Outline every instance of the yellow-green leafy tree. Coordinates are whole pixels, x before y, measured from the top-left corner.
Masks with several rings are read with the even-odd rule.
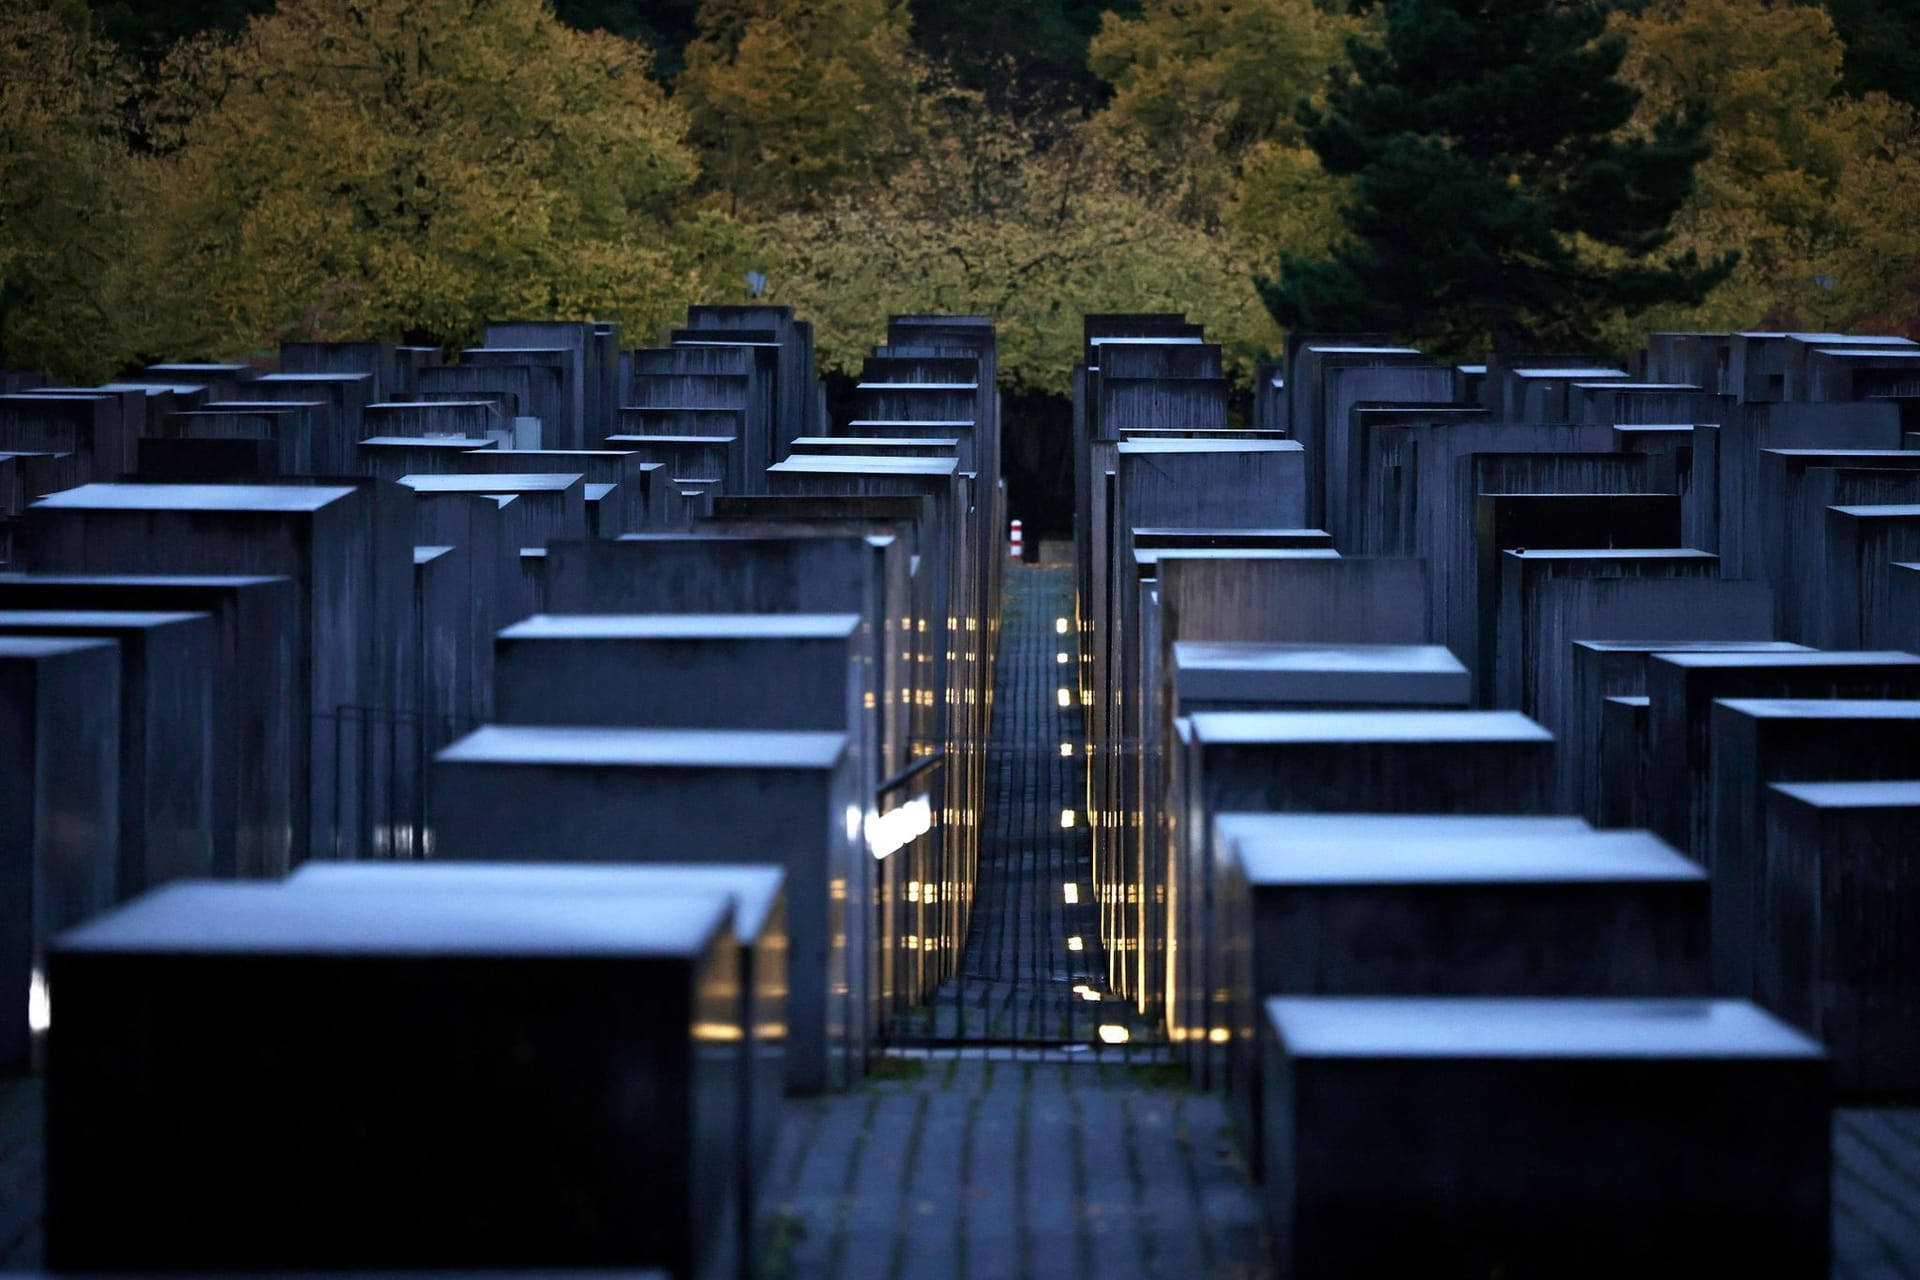
[[[90,381],[110,376],[134,351],[136,322],[128,268],[129,250],[142,225],[140,170],[122,138],[118,107],[125,95],[124,72],[103,44],[92,39],[86,7],[71,0],[0,0],[0,365]]]
[[[725,195],[731,210],[754,215],[822,204],[850,184],[887,178],[914,153],[919,143],[918,97],[926,69],[912,49],[904,0],[705,0],[696,16],[700,35],[687,49],[687,67],[676,82],[676,94],[690,112],[710,183]]]
[[[772,295],[813,319],[823,366],[854,373],[867,350],[884,339],[885,316],[893,312],[987,313],[996,319],[1001,374],[1015,390],[1064,392],[1081,347],[1083,314],[1106,311],[1185,311],[1224,346],[1235,371],[1244,381],[1255,358],[1279,340],[1251,282],[1253,267],[1223,237],[1180,219],[1156,196],[1131,184],[1126,164],[1096,132],[1059,120],[1022,123],[990,109],[976,94],[949,89],[928,104],[931,126],[923,151],[888,182],[846,190],[817,209],[790,211],[767,227]]]
[[[1104,134],[1128,136],[1141,146],[1154,182],[1173,197],[1182,219],[1209,228],[1223,227],[1254,237],[1265,257],[1282,248],[1303,254],[1326,246],[1337,233],[1340,186],[1322,171],[1296,120],[1296,106],[1321,94],[1330,69],[1344,60],[1346,40],[1367,30],[1366,21],[1312,0],[1146,0],[1136,17],[1107,13],[1089,51],[1092,70],[1113,87],[1113,97],[1098,121]]]
[[[1840,93],[1844,48],[1824,7],[1767,0],[1659,0],[1635,15],[1617,14],[1613,22],[1630,40],[1622,76],[1642,93],[1638,118],[1648,122],[1674,110],[1704,112],[1713,153],[1695,169],[1695,190],[1675,221],[1676,245],[1708,254],[1735,248],[1743,255],[1732,276],[1696,308],[1671,308],[1638,321],[1661,327],[1733,328],[1780,324],[1814,328],[1899,327],[1914,310],[1913,282],[1920,269],[1920,140],[1912,107],[1875,93],[1857,99]]]
[[[639,338],[736,276],[740,236],[722,219],[680,213],[698,172],[682,115],[649,77],[649,53],[638,43],[561,26],[543,0],[285,0],[233,38],[207,38],[177,50],[164,67],[151,134],[165,150],[154,177],[161,226],[152,243],[152,273],[169,305],[161,342],[175,352],[236,353],[291,337],[346,338],[399,335],[456,345],[472,341],[490,317],[617,319]]]

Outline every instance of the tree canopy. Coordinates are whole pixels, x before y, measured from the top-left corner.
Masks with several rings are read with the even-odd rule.
[[[1606,12],[1596,4],[1540,0],[1388,0],[1382,41],[1350,43],[1351,64],[1330,83],[1325,108],[1303,108],[1308,139],[1329,173],[1353,179],[1342,215],[1347,235],[1329,256],[1317,260],[1283,252],[1280,279],[1262,288],[1279,322],[1319,330],[1380,330],[1425,340],[1448,352],[1511,351],[1531,342],[1572,351],[1596,341],[1601,317],[1619,311],[1637,313],[1661,302],[1698,302],[1731,269],[1731,258],[1704,264],[1691,252],[1662,255],[1670,239],[1669,223],[1691,190],[1692,168],[1708,153],[1694,125],[1678,113],[1663,116],[1642,132],[1626,132],[1638,95],[1616,76],[1626,55],[1626,40],[1605,32]]]
[[[164,68],[155,136],[165,148],[153,181],[161,221],[152,269],[175,301],[166,347],[203,351],[268,343],[294,334],[343,338],[407,332],[454,344],[472,338],[490,316],[515,315],[618,319],[647,332],[701,293],[683,270],[715,247],[710,227],[681,211],[698,169],[682,113],[649,77],[644,47],[612,36],[565,28],[539,0],[287,0],[233,37],[209,36],[176,51]]]
[[[1583,0],[655,0],[0,0],[0,361],[76,377],[102,376],[147,357],[244,355],[284,338],[399,334],[455,347],[495,315],[606,316],[646,342],[687,302],[739,300],[749,269],[815,318],[825,367],[855,370],[886,308],[993,310],[1020,387],[1060,391],[1086,310],[1178,308],[1208,322],[1243,378],[1290,325],[1387,329],[1464,356],[1503,346],[1629,348],[1646,327],[1864,327],[1920,334],[1920,76],[1910,75],[1920,0],[1640,0],[1610,8]]]

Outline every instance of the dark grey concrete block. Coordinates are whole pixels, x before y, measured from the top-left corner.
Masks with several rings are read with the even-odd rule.
[[[1920,1099],[1920,942],[1914,838],[1920,815],[1920,781],[1858,782],[1777,783],[1767,788],[1766,841],[1767,868],[1759,924],[1757,987],[1760,1003],[1824,1043],[1833,1059],[1835,1091],[1843,1098],[1910,1106]]]
[[[173,885],[60,938],[50,963],[58,1017],[48,1062],[47,1260],[55,1270],[649,1266],[717,1280],[732,1273],[740,1027],[738,950],[724,893],[653,898],[529,895],[296,893],[277,885]],[[473,1141],[476,1117],[485,1117],[486,1141]]]
[[[1762,910],[1774,873],[1767,844],[1766,805],[1768,783],[1920,778],[1920,701],[1883,699],[1804,699],[1726,698],[1712,704],[1709,734],[1713,747],[1707,775],[1708,799],[1702,860],[1713,877],[1713,919],[1717,989],[1746,998],[1753,994],[1763,941]]]
[[[779,1132],[785,1076],[788,929],[784,871],[777,866],[757,864],[665,864],[613,867],[432,862],[428,863],[309,864],[287,882],[290,889],[302,892],[367,892],[409,897],[446,892],[645,900],[724,893],[733,903],[733,931],[739,947],[738,1009],[733,1020],[740,1028],[738,1174],[741,1188],[740,1249],[750,1259],[761,1188],[771,1176],[775,1141]]]
[[[114,901],[118,870],[119,805],[120,659],[114,643],[103,640],[0,636],[0,778],[5,778],[7,799],[0,812],[0,1011],[0,1075],[24,1074],[31,1063],[31,1022],[39,1022],[36,1000],[44,998],[43,952],[55,934],[104,909]]]
[[[1646,832],[1593,832],[1565,819],[1436,817],[1424,826],[1287,815],[1223,815],[1216,820],[1216,841],[1223,850],[1217,953],[1228,998],[1227,1081],[1243,1143],[1258,1174],[1261,1137],[1259,1003],[1266,996],[1695,996],[1710,990],[1706,876],[1701,869]]]
[[[1764,639],[1701,638],[1643,639],[1582,638],[1570,641],[1571,674],[1570,687],[1546,698],[1543,724],[1555,717],[1573,726],[1565,731],[1558,730],[1561,803],[1601,827],[1646,826],[1647,803],[1638,764],[1631,785],[1616,775],[1604,738],[1603,705],[1611,698],[1635,699],[1639,706],[1638,723],[1646,725],[1647,670],[1652,654],[1666,652],[1719,652],[1742,653],[1807,652],[1806,646]],[[1716,617],[1670,614],[1660,618],[1660,631],[1719,630]],[[1630,593],[1628,603],[1641,606],[1653,585],[1623,582],[1606,585]],[[1580,632],[1603,629],[1597,624],[1580,626]],[[1650,740],[1649,736],[1633,749],[1640,752]]]
[[[484,437],[448,436],[428,437],[376,436],[358,441],[355,448],[360,471],[398,484],[403,476],[419,473],[462,469],[461,461],[477,455],[477,451],[493,451],[497,441]]]
[[[1900,652],[1860,651],[1841,653],[1809,652],[1720,652],[1664,653],[1651,656],[1646,673],[1651,736],[1648,800],[1649,825],[1674,846],[1704,862],[1711,855],[1707,829],[1711,800],[1710,768],[1717,745],[1709,732],[1712,703],[1721,698],[1920,698],[1920,656]]]
[[[407,781],[380,756],[337,772],[336,760],[348,744],[337,735],[342,714],[403,710],[413,655],[411,528],[402,490],[370,480],[324,484],[240,485],[91,485],[43,498],[30,512],[28,568],[37,572],[283,574],[295,582],[296,610],[291,634],[299,646],[300,703],[294,710],[295,726],[309,725],[308,753],[295,769],[311,783],[296,821],[295,862],[313,853],[351,856],[388,825],[381,811],[390,789]],[[362,781],[371,774],[386,781],[377,794]]]
[[[1826,647],[1845,648],[1859,645],[1865,632],[1881,630],[1889,596],[1893,563],[1920,559],[1920,503],[1840,506],[1827,509],[1827,571],[1816,615],[1825,622],[1815,633]]]
[[[222,790],[224,810],[215,814],[211,770],[215,762],[212,733],[214,629],[207,614],[25,610],[0,610],[0,636],[43,636],[114,640],[120,660],[119,817],[117,896],[123,899],[170,880],[213,875],[215,828],[230,832],[235,819],[232,791]]]
[[[1542,597],[1549,583],[1611,579],[1694,580],[1705,587],[1699,593],[1702,602],[1710,601],[1716,592],[1703,584],[1718,581],[1719,560],[1715,554],[1687,548],[1616,550],[1606,549],[1512,550],[1501,553],[1500,574],[1492,609],[1483,618],[1484,651],[1493,662],[1479,688],[1490,705],[1521,710],[1529,677],[1533,676],[1526,659],[1550,643],[1559,646],[1560,600],[1543,607]]]
[[[0,575],[0,610],[197,612],[207,614],[213,627],[212,692],[213,863],[215,875],[268,876],[283,874],[291,866],[296,827],[304,829],[305,791],[306,726],[295,723],[300,684],[299,657],[302,646],[294,628],[295,592],[290,578],[262,576]]]
[[[864,682],[856,640],[864,621],[859,614],[611,615],[538,615],[502,630],[496,643],[495,715],[502,724],[825,730],[860,736]]]
[[[841,1085],[864,1069],[863,1018],[870,921],[851,906],[871,860],[860,842],[865,806],[845,733],[487,726],[453,744],[437,757],[433,802],[436,857],[459,861],[569,863],[734,862],[744,855],[778,854],[786,870],[791,932],[788,1077],[790,1089],[814,1092]]]
[[[1644,695],[1613,695],[1601,699],[1595,765],[1599,775],[1591,780],[1596,809],[1593,821],[1603,828],[1639,828],[1647,824],[1647,773],[1650,766],[1650,724],[1649,699]]]
[[[1186,714],[1212,710],[1299,707],[1466,708],[1470,678],[1464,666],[1442,645],[1331,645],[1183,642],[1172,645],[1174,695]]]
[[[1716,1000],[1347,998],[1270,999],[1265,1006],[1269,1210],[1282,1274],[1300,1278],[1406,1274],[1690,1277],[1718,1273],[1824,1278],[1828,1267],[1830,1137],[1826,1063],[1818,1045],[1750,1005]]]

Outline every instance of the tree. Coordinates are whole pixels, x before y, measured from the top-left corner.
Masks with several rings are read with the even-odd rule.
[[[1920,107],[1920,0],[1827,0],[1826,6],[1845,51],[1843,87],[1851,94],[1862,95],[1877,91]]]
[[[297,336],[339,338],[396,335],[455,345],[475,339],[486,319],[507,316],[615,319],[644,334],[736,272],[737,235],[721,220],[678,213],[697,173],[682,117],[650,79],[646,49],[608,34],[576,32],[559,24],[541,0],[284,0],[272,15],[253,20],[237,38],[206,37],[168,59],[151,134],[168,151],[155,173],[161,224],[151,269],[169,303],[161,341],[173,352],[233,352]]]
[[[1088,43],[1111,8],[1094,0],[916,0],[912,0],[912,28],[916,46],[951,72],[960,86],[981,93],[992,106],[1031,118],[1043,118],[1047,113],[1096,104],[1102,96],[1100,82],[1088,67]],[[1114,6],[1131,12],[1135,5]]]
[[[1647,318],[1662,327],[1739,328],[1782,326],[1824,328],[1903,328],[1912,321],[1912,281],[1920,271],[1920,148],[1913,108],[1874,92],[1856,99],[1843,94],[1844,53],[1833,19],[1820,7],[1767,0],[1660,0],[1636,15],[1616,14],[1613,25],[1630,43],[1621,76],[1641,92],[1639,115],[1643,128],[1666,111],[1691,110],[1705,114],[1713,153],[1697,170],[1695,188],[1673,223],[1676,245],[1708,252],[1714,245],[1740,244],[1743,258],[1731,276],[1698,306],[1661,308]]]
[[[1096,119],[1096,130],[1116,155],[1127,160],[1131,179],[1168,201],[1181,219],[1230,243],[1230,256],[1265,262],[1285,251],[1303,256],[1330,253],[1339,238],[1339,212],[1346,184],[1326,172],[1309,146],[1295,110],[1299,102],[1318,98],[1333,69],[1345,63],[1345,41],[1368,30],[1374,20],[1323,6],[1315,0],[1147,0],[1135,18],[1109,12],[1090,49],[1090,65],[1113,86],[1113,99]]]
[[[918,160],[888,183],[849,189],[815,209],[790,212],[769,224],[771,297],[794,305],[812,320],[823,367],[850,373],[880,340],[888,312],[980,312],[994,316],[999,342],[999,368],[1011,391],[1064,394],[1080,351],[1083,314],[1104,311],[1186,311],[1225,346],[1232,371],[1245,381],[1255,359],[1279,339],[1251,284],[1251,263],[1230,240],[1183,222],[1150,193],[1134,189],[1100,136],[1061,119],[1024,120],[990,109],[977,93],[942,92],[931,105],[932,125]]]
[[[85,6],[44,0],[0,0],[0,364],[91,380],[110,376],[134,348],[127,251],[140,226],[141,196],[138,167],[120,137],[117,105],[123,95],[122,71],[108,50],[92,40]]]
[[[1282,253],[1280,279],[1262,281],[1261,290],[1276,319],[1288,327],[1392,331],[1456,354],[1491,346],[1504,354],[1531,343],[1576,350],[1596,341],[1603,319],[1670,301],[1697,302],[1732,269],[1731,255],[1704,264],[1692,253],[1667,253],[1670,221],[1689,193],[1693,168],[1708,150],[1685,117],[1667,116],[1645,130],[1627,131],[1637,95],[1617,78],[1626,41],[1605,33],[1605,10],[1584,0],[1388,0],[1381,44],[1350,43],[1351,69],[1335,74],[1324,109],[1304,108],[1308,139],[1328,172],[1353,180],[1343,217],[1347,236],[1331,255],[1314,260]]]
[[[701,37],[690,46],[676,92],[692,114],[693,136],[702,150],[711,182],[728,196],[731,210],[766,211],[817,205],[843,183],[886,179],[917,146],[917,94],[925,72],[910,45],[906,7],[898,0],[704,0],[697,16]]]

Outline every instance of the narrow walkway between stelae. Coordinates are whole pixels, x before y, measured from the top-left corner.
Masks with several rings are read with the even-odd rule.
[[[1069,567],[1009,567],[996,680],[987,808],[973,919],[961,973],[901,1027],[895,1049],[866,1084],[847,1096],[790,1100],[763,1218],[770,1275],[805,1280],[1248,1280],[1267,1275],[1257,1201],[1240,1167],[1221,1100],[1186,1090],[1183,1077],[1144,1043],[1146,1027],[1105,988],[1085,817],[1086,782]]]

